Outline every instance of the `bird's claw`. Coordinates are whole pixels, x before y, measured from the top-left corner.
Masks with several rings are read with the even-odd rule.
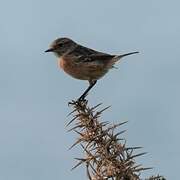
[[[73,101],[68,102],[68,106],[73,105],[75,105],[77,101],[71,100]]]

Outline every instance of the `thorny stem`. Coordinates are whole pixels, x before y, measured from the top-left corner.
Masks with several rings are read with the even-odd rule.
[[[73,123],[74,123],[73,127],[69,130],[76,132],[79,137],[75,143],[71,147],[71,148],[80,143],[86,157],[80,158],[76,158],[79,162],[75,165],[73,169],[77,167],[82,164],[86,165],[87,176],[89,180],[140,180],[140,173],[143,171],[152,168],[145,168],[141,165],[138,165],[135,161],[136,157],[144,155],[145,153],[134,154],[134,151],[142,147],[127,147],[125,142],[122,137],[120,139],[119,137],[124,131],[118,132],[120,133],[115,133],[115,129],[120,126],[127,122],[124,122],[110,126],[108,122],[100,122],[99,118],[103,111],[110,107],[108,107],[98,111],[96,110],[101,104],[95,106],[90,108],[86,99],[82,99],[84,100],[79,100],[68,103],[73,107],[73,111],[69,115],[73,115],[73,119],[66,125],[68,126]],[[161,176],[153,176],[145,180],[166,180]]]

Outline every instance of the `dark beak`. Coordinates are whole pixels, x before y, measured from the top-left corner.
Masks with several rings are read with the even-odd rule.
[[[51,48],[45,51],[46,52],[53,52],[54,50],[55,49]]]

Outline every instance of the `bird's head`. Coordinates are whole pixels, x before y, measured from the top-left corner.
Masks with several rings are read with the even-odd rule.
[[[44,52],[54,52],[56,56],[60,57],[69,51],[73,49],[76,45],[76,43],[72,40],[68,38],[59,38],[55,40],[51,43],[51,44],[49,49]]]

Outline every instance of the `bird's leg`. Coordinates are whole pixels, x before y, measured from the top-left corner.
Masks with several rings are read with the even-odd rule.
[[[96,84],[97,80],[92,80],[94,81],[89,81],[89,85],[87,89],[85,91],[79,98],[78,100],[80,101],[84,100],[84,99],[89,91],[90,91],[95,84]]]

